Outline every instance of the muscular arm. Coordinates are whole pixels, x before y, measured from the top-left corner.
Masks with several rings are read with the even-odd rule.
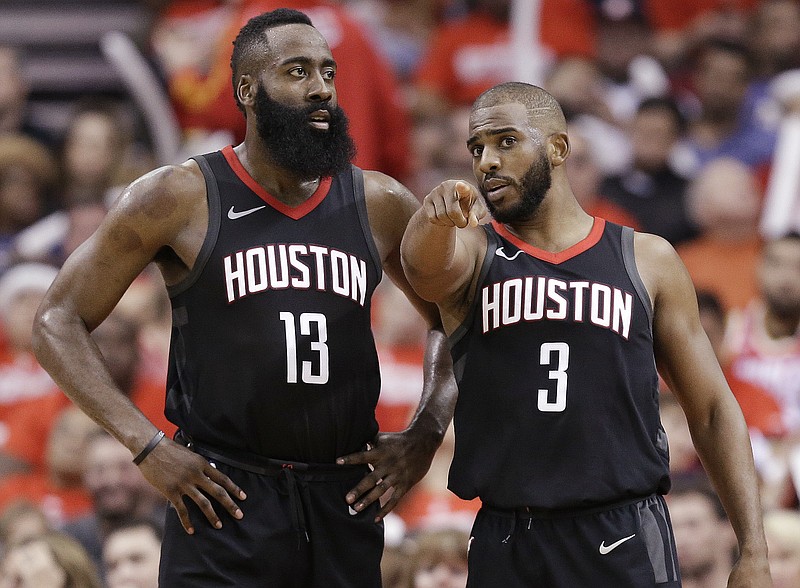
[[[129,186],[96,232],[65,263],[41,305],[33,328],[33,344],[37,358],[71,400],[128,448],[136,456],[155,435],[157,429],[115,385],[101,354],[89,333],[105,319],[140,272],[163,252],[169,250],[174,261],[161,265],[166,281],[175,281],[190,268],[206,230],[198,226],[208,221],[203,179],[195,163],[163,168],[144,176]],[[198,503],[212,523],[219,522],[209,502],[197,488],[203,488],[218,500],[233,514],[237,509],[227,492],[240,494],[240,489],[197,456],[165,438],[140,466],[145,477],[175,505],[188,531],[190,522],[181,496],[187,495]]]
[[[429,328],[423,368],[423,388],[419,405],[407,429],[401,433],[383,433],[378,436],[375,449],[341,458],[339,463],[370,463],[375,470],[349,492],[346,498],[349,503],[357,502],[355,509],[359,511],[391,490],[391,495],[381,509],[377,518],[385,516],[408,490],[425,475],[452,418],[457,393],[447,341],[436,306],[421,299],[412,288],[402,268],[400,258],[400,244],[409,219],[419,206],[418,201],[403,185],[387,176],[374,172],[365,172],[365,189],[371,229],[386,274],[401,289],[412,304],[426,320]]]
[[[486,247],[485,233],[477,226],[478,222],[486,213],[482,200],[476,189],[465,182],[451,180],[440,184],[424,199],[422,207],[416,211],[408,224],[402,244],[402,262],[410,283],[421,296],[439,306],[446,328],[450,332],[461,323],[470,302],[471,286],[476,278]]]
[[[738,539],[741,557],[731,576],[730,586],[770,586],[757,480],[748,433],[740,408],[729,388],[700,322],[693,285],[683,265],[670,245],[658,237],[637,234],[635,244],[637,264],[653,301],[655,353],[659,371],[680,403],[685,413],[696,449],[722,501]]]

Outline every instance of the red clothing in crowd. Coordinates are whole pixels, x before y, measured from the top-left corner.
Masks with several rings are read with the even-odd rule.
[[[509,25],[482,14],[472,13],[460,20],[445,23],[434,32],[426,55],[418,66],[415,82],[418,86],[432,91],[454,104],[471,105],[479,94],[498,83],[511,80],[514,76],[514,67],[510,44]],[[550,52],[550,59],[567,56],[583,56],[592,59],[595,55],[595,23],[590,3],[583,0],[543,0],[540,24],[540,38],[544,50]]]
[[[5,453],[28,463],[37,469],[43,469],[45,451],[50,433],[57,418],[65,408],[71,405],[70,400],[61,392],[30,402],[24,407],[20,409],[9,426],[9,434],[7,442],[3,448]],[[140,377],[136,383],[131,398],[134,403],[155,425],[163,430],[171,438],[176,430],[175,425],[169,422],[164,415],[165,393],[165,383]]]

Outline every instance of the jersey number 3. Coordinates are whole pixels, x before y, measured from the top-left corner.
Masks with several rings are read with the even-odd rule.
[[[316,355],[315,361],[301,361],[301,382],[308,384],[326,384],[329,379],[329,353],[327,343],[327,324],[325,315],[320,313],[300,313],[299,318],[299,330],[301,336],[309,336],[313,334],[312,324],[316,325],[317,339],[310,342],[311,351]],[[279,317],[284,323],[286,339],[287,383],[298,383],[297,328],[297,321],[293,313],[287,312],[280,312]]]
[[[541,366],[556,367],[548,372],[548,377],[555,382],[555,397],[551,402],[549,390],[542,388],[538,389],[538,409],[543,412],[563,412],[566,407],[567,385],[567,370],[569,363],[569,345],[564,342],[548,342],[541,345],[539,361]]]

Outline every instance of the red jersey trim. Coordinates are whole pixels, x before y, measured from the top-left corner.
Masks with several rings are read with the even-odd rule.
[[[584,239],[562,251],[554,253],[533,246],[525,242],[511,233],[504,225],[493,220],[492,225],[498,233],[526,253],[536,258],[552,264],[559,264],[573,258],[589,249],[599,242],[603,234],[605,225],[605,220],[599,217],[594,217],[594,222],[589,234]]]
[[[319,185],[313,194],[303,203],[295,207],[288,206],[266,191],[247,171],[241,163],[232,146],[229,145],[221,150],[224,157],[238,178],[267,204],[279,212],[295,220],[299,219],[311,212],[322,202],[329,192],[332,181],[331,177],[321,178]]]

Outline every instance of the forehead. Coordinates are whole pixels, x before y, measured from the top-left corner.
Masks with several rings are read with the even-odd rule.
[[[269,44],[268,61],[276,65],[284,61],[299,58],[315,60],[332,60],[332,54],[325,39],[316,28],[303,24],[289,24],[272,28],[265,32]]]
[[[523,104],[514,102],[479,108],[472,111],[469,121],[469,131],[471,140],[494,132],[500,129],[514,129],[525,132],[531,130],[528,110]]]

